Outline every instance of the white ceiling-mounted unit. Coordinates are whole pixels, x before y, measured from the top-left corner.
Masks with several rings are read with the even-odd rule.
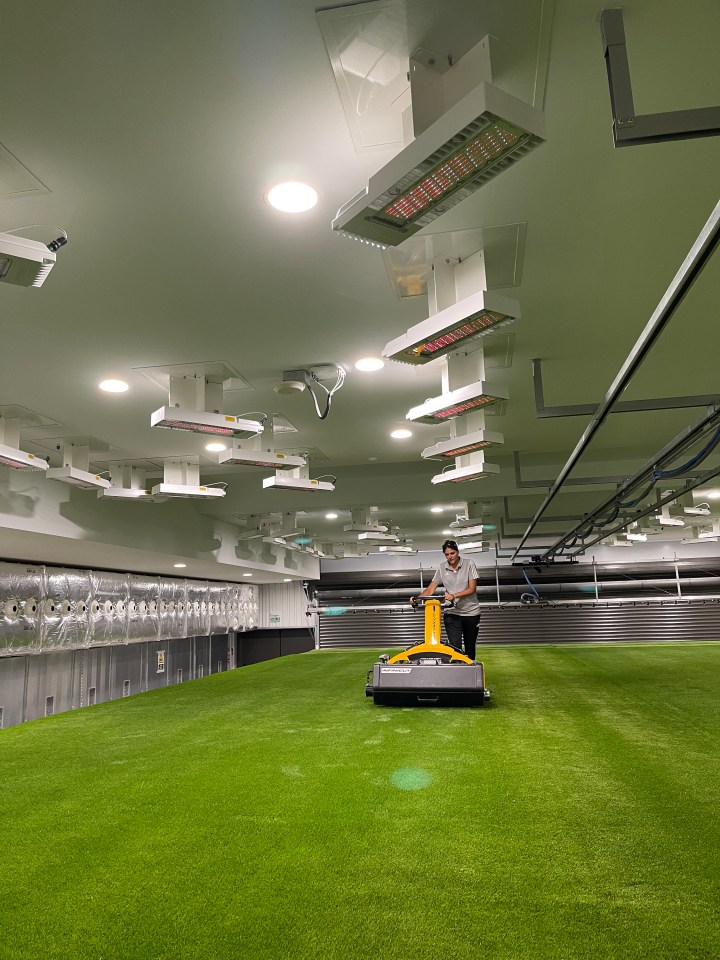
[[[98,499],[155,503],[164,501],[164,497],[153,496],[151,489],[146,484],[146,469],[127,463],[111,463],[110,468],[110,486],[106,489],[98,491]]]
[[[455,469],[446,470],[432,477],[432,483],[435,484],[447,482],[452,482],[456,483],[470,481],[498,475],[500,471],[499,465],[484,462],[480,462],[454,468]]]
[[[410,63],[410,73],[415,139],[370,179],[368,186],[341,207],[332,225],[333,230],[378,246],[396,246],[474,193],[478,189],[517,162],[545,139],[545,127],[542,113],[488,82],[476,82],[490,79],[489,38],[485,38],[448,69],[446,58],[412,56]]]
[[[85,439],[79,441],[67,439],[61,443],[62,463],[60,467],[51,467],[47,472],[46,476],[50,479],[59,481],[74,486],[86,489],[105,489],[110,487],[110,480],[90,470],[90,451],[89,442]]]
[[[151,426],[176,430],[181,430],[204,434],[230,437],[241,439],[255,436],[262,433],[263,427],[261,423],[254,421],[220,413],[194,410],[177,406],[164,406],[155,411],[151,416]]]
[[[0,442],[0,465],[23,471],[46,472],[49,468],[48,463],[43,459],[32,454],[5,444]]]
[[[333,492],[335,489],[335,482],[324,481],[300,477],[287,476],[276,473],[275,476],[264,478],[262,484],[264,489],[271,489],[312,492]]]
[[[189,458],[168,458],[164,459],[163,482],[155,485],[151,488],[151,495],[172,498],[211,499],[226,497],[225,484],[211,485],[201,484],[199,478],[199,465],[197,456]]]
[[[480,429],[466,434],[438,442],[431,446],[424,448],[421,454],[422,459],[446,458],[453,458],[491,447],[502,445],[505,441],[502,433]]]
[[[0,415],[0,464],[16,470],[40,472],[46,472],[49,466],[45,459],[38,457],[19,448],[21,426],[30,425],[30,421],[22,418]]]
[[[189,370],[184,364],[168,374],[168,404],[151,414],[151,426],[240,439],[258,436],[263,430],[263,423],[254,419],[224,414],[224,374],[214,369],[215,365],[200,364]],[[260,420],[265,418],[259,414]]]
[[[86,489],[106,489],[110,487],[110,481],[104,477],[71,465],[66,465],[61,467],[48,469],[46,476],[50,479],[60,481],[70,485]]]
[[[475,541],[473,542],[464,543],[460,545],[463,552],[471,554],[485,552],[489,549],[489,542],[485,541]]]
[[[481,381],[477,381],[468,385],[427,400],[422,404],[411,409],[406,416],[407,420],[431,424],[446,421],[474,410],[484,409],[510,397],[507,388]]]
[[[56,262],[56,250],[66,242],[66,237],[48,244],[7,233],[0,233],[0,281],[26,287],[41,287],[52,269]]]
[[[464,526],[451,523],[450,528],[456,528],[456,534],[459,538],[468,537],[474,537],[482,535],[486,525],[484,524],[473,524],[468,526]]]
[[[395,545],[380,545],[377,552],[380,554],[395,555],[401,555],[416,554],[418,551],[411,546],[399,543]]]
[[[225,497],[226,491],[221,487],[190,484],[181,484],[162,482],[151,488],[151,495],[172,498],[206,499],[221,498]]]
[[[276,470],[291,470],[305,465],[307,461],[304,457],[277,452],[273,450],[255,450],[242,447],[238,444],[234,444],[232,448],[219,454],[218,461],[221,465],[242,465],[266,467]]]
[[[141,500],[152,502],[157,502],[150,489],[116,487],[112,485],[108,488],[98,492],[98,498],[103,499],[126,500],[136,501]]]
[[[355,533],[368,533],[377,532],[384,533],[388,532],[389,527],[385,524],[378,521],[373,515],[372,509],[368,510],[364,509],[353,509],[351,512],[351,522],[343,526],[344,532]]]
[[[481,290],[443,309],[412,327],[403,335],[389,342],[383,349],[382,356],[387,359],[412,365],[425,364],[461,349],[472,340],[497,331],[520,318],[519,304],[515,301],[486,290]]]
[[[358,542],[363,543],[368,543],[383,542],[396,543],[399,541],[399,537],[395,534],[377,531],[370,532],[364,532],[357,535]]]
[[[655,520],[662,526],[669,526],[684,527],[686,522],[681,517],[675,516],[671,516],[668,511],[668,507],[666,505],[660,512],[659,514],[655,515]]]

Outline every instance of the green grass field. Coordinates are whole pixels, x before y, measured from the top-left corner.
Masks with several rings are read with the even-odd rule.
[[[181,960],[409,958],[556,960],[720,957],[719,920],[720,644],[657,645],[490,648],[482,650],[494,702],[487,709],[382,709],[364,697],[365,674],[376,656],[366,651],[322,652],[293,656],[0,732],[2,899],[0,910],[1,960]]]

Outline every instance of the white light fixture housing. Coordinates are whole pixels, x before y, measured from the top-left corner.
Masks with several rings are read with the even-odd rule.
[[[502,433],[480,429],[466,434],[441,441],[423,449],[420,456],[424,459],[432,459],[442,457],[450,459],[487,448],[502,445],[505,441]]]
[[[68,441],[61,444],[62,457],[62,465],[48,469],[46,476],[50,479],[59,481],[74,486],[86,489],[107,489],[111,485],[109,480],[97,474],[89,469],[90,452],[88,443],[77,443]]]
[[[485,524],[474,524],[474,525],[462,527],[456,530],[456,534],[459,538],[477,536],[482,535]]]
[[[462,348],[470,341],[498,330],[521,317],[519,304],[515,301],[486,290],[481,290],[443,309],[412,327],[403,335],[387,343],[382,352],[383,358],[412,365],[422,365]]]
[[[428,400],[422,404],[411,409],[406,416],[407,420],[431,424],[446,421],[474,410],[483,409],[510,397],[507,388],[482,381],[477,381]]]
[[[485,72],[475,70],[475,62],[487,56],[488,42],[486,37],[446,72],[439,69],[435,75],[416,60],[411,60],[411,80],[416,138],[370,179],[368,186],[342,206],[332,224],[333,230],[367,242],[385,246],[396,246],[462,201],[524,156],[545,139],[545,127],[542,113],[491,84],[482,82],[468,90],[466,77],[489,76],[489,63]],[[424,85],[427,91],[424,104],[419,103]]]
[[[397,543],[400,538],[396,535],[391,533],[386,533],[378,530],[371,532],[364,532],[357,535],[358,542],[386,542]]]
[[[26,287],[41,287],[55,264],[57,255],[45,243],[20,237],[9,233],[0,233],[0,281]]]
[[[351,511],[351,522],[343,527],[344,532],[355,533],[387,533],[389,528],[386,524],[381,524],[372,518],[373,508],[369,510],[359,509],[355,509]]]
[[[35,456],[22,450],[8,445],[4,443],[0,443],[0,465],[23,471],[36,472],[45,472],[49,469],[49,465],[44,459]]]
[[[307,462],[304,457],[277,452],[273,450],[260,450],[246,448],[238,444],[234,444],[231,448],[219,454],[218,461],[221,465],[247,465],[265,467],[277,470],[291,470],[305,466]]]
[[[168,404],[155,411],[151,417],[151,426],[238,439],[258,436],[263,430],[263,424],[255,420],[224,414],[223,379],[200,370],[188,374],[179,369],[169,374]]]
[[[681,527],[685,526],[685,522],[681,517],[671,516],[668,512],[668,508],[664,507],[659,514],[655,515],[655,520],[662,526],[677,526]]]
[[[263,478],[262,485],[264,489],[269,489],[310,492],[331,492],[335,490],[335,482],[330,482],[307,478],[283,475],[282,473],[276,472],[275,476]]]
[[[105,489],[99,490],[97,495],[99,499],[145,502],[161,502],[166,498],[159,496],[153,496],[151,489],[146,486],[146,471],[131,464],[113,463],[110,467],[110,486]]]
[[[226,492],[223,488],[217,487],[210,487],[198,484],[178,484],[165,482],[161,482],[151,488],[151,494],[156,497],[158,496],[170,498],[199,499],[208,499],[221,498],[225,497]]]
[[[226,495],[225,487],[204,485],[199,483],[199,465],[196,458],[169,458],[164,461],[164,481],[151,487],[151,495],[172,498],[209,499],[222,498]]]
[[[151,427],[157,427],[206,434],[225,436],[240,439],[254,436],[262,432],[263,428],[262,424],[258,422],[224,414],[170,406],[164,406],[155,411],[151,416]]]
[[[58,468],[49,468],[46,475],[49,479],[60,481],[70,485],[86,489],[99,489],[104,490],[110,487],[110,481],[103,477],[86,470],[70,465],[65,465]]]
[[[432,483],[437,484],[447,482],[464,482],[497,475],[501,472],[499,465],[487,463],[481,460],[478,462],[444,471],[432,477]]]
[[[412,546],[400,544],[394,545],[380,545],[378,548],[378,553],[390,555],[404,555],[417,553],[417,550],[412,547]]]
[[[465,543],[459,545],[464,553],[476,553],[485,552],[489,547],[489,542],[485,541],[473,541]]]

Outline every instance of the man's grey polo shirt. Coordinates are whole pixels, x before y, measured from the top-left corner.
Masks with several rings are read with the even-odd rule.
[[[454,571],[447,562],[442,563],[435,572],[432,579],[437,585],[443,585],[447,592],[453,593],[461,591],[467,588],[471,579],[477,581],[478,576],[476,567],[473,561],[461,557],[457,567]],[[447,610],[448,613],[463,616],[474,616],[480,614],[480,607],[476,593],[455,600],[455,605]]]

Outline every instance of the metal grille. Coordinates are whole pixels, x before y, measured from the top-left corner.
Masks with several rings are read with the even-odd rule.
[[[598,642],[636,642],[720,640],[720,600],[690,601],[660,601],[629,604],[486,606],[482,609],[479,636],[479,644]],[[321,648],[403,647],[424,637],[423,617],[405,609],[382,608],[356,609],[337,616],[319,615]]]
[[[96,687],[90,687],[88,691],[88,705],[96,705]]]

